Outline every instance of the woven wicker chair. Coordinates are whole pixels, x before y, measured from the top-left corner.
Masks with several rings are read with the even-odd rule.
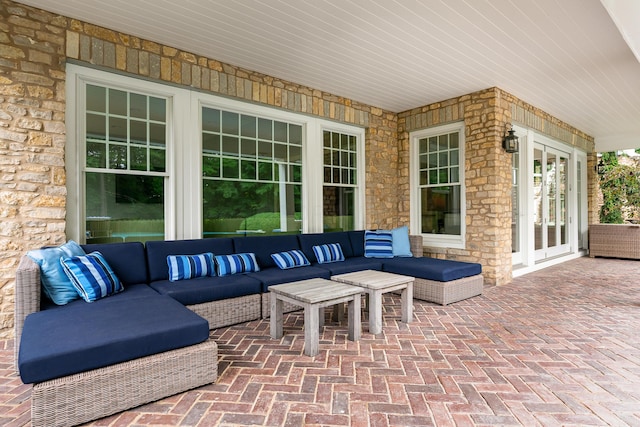
[[[100,418],[213,382],[217,379],[217,346],[214,341],[208,340],[202,343],[110,366],[34,384],[31,399],[31,426],[72,426]],[[28,314],[38,311],[40,307],[40,270],[38,265],[25,255],[21,260],[16,274],[15,297],[15,366],[18,367],[17,359],[24,320]]]

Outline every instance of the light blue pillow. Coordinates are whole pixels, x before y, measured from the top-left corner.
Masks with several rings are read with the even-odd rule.
[[[392,251],[394,256],[403,257],[412,257],[413,255],[411,251],[410,244],[409,235],[407,226],[403,226],[391,230],[392,236]]]
[[[317,259],[319,264],[344,261],[345,259],[340,243],[332,243],[330,244],[326,244],[313,246],[312,248]]]
[[[239,273],[250,272],[256,272],[260,270],[254,253],[240,253],[242,254],[222,255],[218,255],[214,257],[215,259],[218,276],[225,276]]]
[[[74,240],[70,240],[61,246],[28,251],[27,255],[38,264],[40,268],[41,282],[43,291],[47,297],[57,305],[64,305],[71,301],[78,299],[79,295],[68,276],[66,275],[61,263],[61,259],[76,256],[85,255],[85,251]]]
[[[77,293],[87,302],[92,302],[124,290],[123,286],[109,265],[100,252],[92,252],[90,254],[63,259],[61,262],[65,272],[76,289]]]
[[[213,254],[211,253],[202,253],[204,254],[190,255],[171,255],[167,256],[167,261],[169,269],[169,281],[176,281],[198,277],[215,276],[215,270]]]
[[[393,239],[391,231],[379,230],[375,231],[367,230],[365,232],[365,257],[374,258],[393,258],[393,250],[392,243]]]
[[[310,265],[309,261],[301,250],[291,250],[278,253],[271,254],[271,257],[280,269],[286,269]]]

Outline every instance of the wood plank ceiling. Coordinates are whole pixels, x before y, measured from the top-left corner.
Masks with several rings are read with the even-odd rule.
[[[595,137],[597,151],[617,148],[640,148],[640,66],[626,34],[617,27],[626,11],[638,13],[637,8],[625,8],[623,3],[637,0],[617,0],[616,15],[610,15],[612,0],[386,0],[111,0],[21,0],[22,3],[127,33],[393,111],[398,112],[494,86],[499,87],[538,107]],[[640,23],[639,17],[625,20]]]

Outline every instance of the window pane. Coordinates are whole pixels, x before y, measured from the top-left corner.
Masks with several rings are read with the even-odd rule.
[[[166,146],[166,129],[164,124],[149,123],[149,140],[151,145],[158,146]]]
[[[255,158],[256,156],[256,141],[254,140],[243,139],[241,142],[241,156],[245,158]]]
[[[160,177],[99,173],[86,173],[86,191],[85,200],[86,222],[86,237],[87,243],[103,243],[110,242],[164,240],[164,178]]]
[[[262,139],[271,140],[273,137],[272,126],[272,122],[271,120],[259,118],[258,121],[258,137]]]
[[[256,117],[241,115],[242,136],[251,137],[256,137]]]
[[[220,132],[220,111],[218,110],[207,108],[202,108],[202,130],[207,131],[216,132]]]
[[[220,160],[218,157],[214,157],[204,156],[203,159],[203,177],[220,177]]]
[[[223,172],[222,174],[223,178],[238,179],[239,177],[239,167],[238,160],[230,159],[222,159]]]
[[[421,188],[421,194],[422,204],[424,207],[421,213],[421,217],[422,233],[445,234],[460,235],[460,208],[459,204],[460,196],[460,186],[443,186],[437,187]]]
[[[112,169],[128,169],[127,152],[127,147],[123,145],[115,145],[111,144],[109,147],[109,167]]]
[[[242,162],[241,160],[241,179],[248,180],[255,180],[256,178],[256,162],[254,161],[247,161],[243,160]]]
[[[166,100],[161,98],[149,97],[149,119],[155,121],[166,122]]]
[[[268,141],[259,141],[258,144],[258,156],[261,158],[265,158],[272,159],[272,143]]]
[[[131,147],[130,151],[131,161],[131,170],[147,171],[147,151],[146,147]]]
[[[264,181],[272,181],[273,179],[273,167],[272,163],[259,162],[258,165],[259,170],[258,171],[258,179]]]
[[[106,140],[106,117],[102,115],[99,115],[87,113],[86,116],[86,120],[85,124],[86,128],[86,137],[89,139],[93,139]]]
[[[127,142],[127,120],[122,118],[110,117],[109,122],[109,140],[116,142]]]
[[[87,142],[86,146],[86,166],[94,168],[106,168],[106,144],[100,143]]]
[[[136,118],[147,119],[147,98],[146,96],[134,93],[130,93],[130,116]]]
[[[92,85],[86,85],[86,107],[87,111],[106,113],[106,88]]]
[[[156,149],[150,149],[149,151],[150,159],[149,170],[156,172],[166,172],[166,150]]]
[[[355,224],[354,220],[355,206],[354,189],[350,187],[325,186],[323,188],[323,232],[338,231],[345,231],[354,230]]]
[[[300,145],[302,144],[302,127],[303,126],[290,124],[289,127],[289,141],[291,144]]]
[[[288,135],[287,129],[288,131],[288,127],[287,123],[286,123],[275,121],[274,124],[274,136],[273,138],[275,141],[286,142],[288,141]]]
[[[238,138],[233,137],[224,135],[222,138],[222,149],[223,155],[228,156],[232,156],[236,157],[239,156],[239,147]]]
[[[239,118],[238,114],[226,111],[222,111],[222,117],[221,121],[222,125],[222,132],[227,134],[238,135],[239,131],[239,124],[238,122]]]
[[[208,154],[221,154],[220,140],[220,136],[216,134],[203,133],[203,138],[202,142],[203,146],[203,151]]]
[[[142,144],[147,145],[147,122],[138,121],[134,120],[130,120],[130,142],[133,144]]]
[[[109,114],[115,115],[126,116],[128,111],[127,106],[127,93],[123,91],[114,89],[109,89]]]
[[[203,187],[203,225],[204,237],[259,235],[283,233],[300,233],[302,220],[301,205],[301,185],[294,185],[290,184],[282,186],[278,184],[236,181],[212,180],[205,180]],[[288,201],[285,205],[279,202],[280,198]],[[284,189],[284,194],[279,193]]]

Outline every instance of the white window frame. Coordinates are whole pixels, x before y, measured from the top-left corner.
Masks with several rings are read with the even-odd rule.
[[[466,248],[466,196],[465,173],[465,125],[463,121],[415,131],[409,133],[410,144],[410,226],[413,233],[420,233],[423,237],[424,246],[460,249]],[[422,228],[421,217],[420,180],[419,140],[452,132],[457,132],[459,136],[459,165],[460,199],[460,235],[421,233]]]
[[[365,211],[365,128],[326,120],[316,117],[184,88],[68,63],[66,67],[66,111],[67,137],[65,149],[67,180],[67,237],[85,243],[85,212],[84,203],[85,143],[84,139],[85,87],[86,83],[167,98],[167,158],[165,186],[165,239],[201,238],[202,234],[202,154],[201,110],[202,106],[293,123],[303,126],[303,139],[302,158],[303,172],[302,189],[303,233],[323,231],[323,162],[317,160],[323,158],[323,130],[330,130],[357,136],[358,157],[356,210],[355,227],[360,230],[364,225]]]

